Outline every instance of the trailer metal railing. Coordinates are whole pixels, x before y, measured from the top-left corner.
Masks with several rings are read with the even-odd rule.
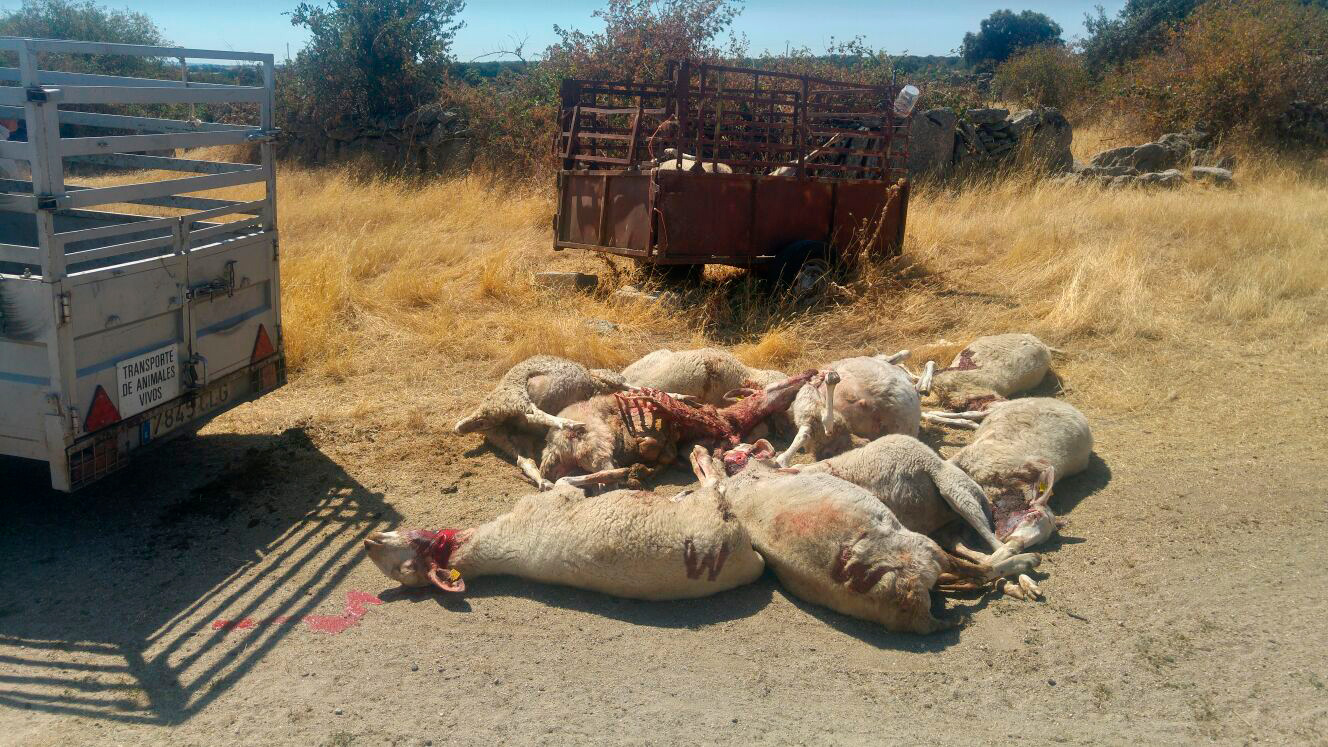
[[[0,37],[0,52],[17,55],[18,67],[0,67],[0,118],[24,119],[28,134],[27,142],[0,141],[0,157],[25,162],[33,174],[30,182],[0,181],[0,210],[34,216],[36,245],[0,242],[0,264],[20,265],[52,283],[69,274],[92,271],[117,260],[185,253],[198,242],[244,231],[275,231],[275,177],[272,160],[274,59],[269,54],[103,43]],[[182,80],[116,76],[41,69],[43,54],[125,55],[179,60]],[[213,103],[257,104],[260,124],[253,126],[64,109],[68,106],[206,104]],[[169,218],[127,220],[119,225],[69,231],[56,230],[56,215],[77,215],[80,209],[124,203],[194,211]],[[66,183],[65,162],[118,168],[184,172],[193,175],[113,186],[85,187]],[[261,63],[262,87],[188,81],[189,59]],[[260,164],[230,163],[143,154],[147,152],[254,143],[260,146]],[[225,200],[187,195],[198,192],[260,182],[267,184],[262,200]],[[61,125],[134,133],[61,137]],[[203,221],[239,214],[254,216],[239,222],[200,225]],[[99,246],[86,248],[94,238]]]

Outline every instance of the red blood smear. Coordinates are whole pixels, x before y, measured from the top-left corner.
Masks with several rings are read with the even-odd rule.
[[[373,594],[357,591],[349,591],[346,597],[346,610],[341,616],[312,615],[301,618],[286,616],[279,616],[257,620],[248,617],[236,620],[219,619],[212,622],[211,626],[214,631],[248,630],[262,625],[281,624],[301,620],[314,631],[338,634],[357,624],[366,612],[365,604],[381,605],[382,601]]]

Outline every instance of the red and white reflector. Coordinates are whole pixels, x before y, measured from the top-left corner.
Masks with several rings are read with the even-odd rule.
[[[84,424],[85,432],[92,432],[119,421],[121,417],[116,407],[103,387],[99,384],[95,391],[93,400]]]
[[[251,363],[254,363],[271,355],[276,351],[265,329],[264,325],[260,324],[251,356]]]

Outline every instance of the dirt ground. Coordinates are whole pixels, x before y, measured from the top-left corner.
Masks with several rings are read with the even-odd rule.
[[[1327,430],[1322,405],[1328,397],[1323,354],[1232,340],[1193,340],[1183,369],[1157,370],[1162,405],[1127,417],[1102,415],[1066,381],[1067,394],[1093,418],[1097,452],[1089,471],[1059,484],[1053,504],[1072,524],[1045,549],[1041,604],[988,596],[947,600],[948,613],[972,616],[962,630],[929,637],[900,635],[791,599],[768,573],[756,584],[707,599],[672,603],[635,602],[505,577],[474,579],[461,599],[397,591],[359,552],[362,538],[379,528],[464,526],[498,515],[526,490],[513,467],[466,439],[424,443],[411,459],[431,469],[401,469],[398,434],[320,426],[316,416],[339,392],[300,383],[223,416],[194,436],[166,444],[112,479],[71,497],[47,491],[43,465],[1,462],[0,741],[7,744],[132,743],[212,744],[679,743],[986,743],[998,740],[1081,743],[1328,742]],[[1120,367],[1153,366],[1159,358],[1146,347],[1118,360]],[[459,399],[474,398],[488,381],[460,383]],[[947,450],[963,437],[927,432]]]

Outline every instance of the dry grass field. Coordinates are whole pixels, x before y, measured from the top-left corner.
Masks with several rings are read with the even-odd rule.
[[[1077,743],[1321,743],[1328,738],[1328,616],[1325,403],[1328,387],[1328,180],[1322,170],[1253,155],[1242,157],[1235,188],[1113,192],[1017,177],[958,189],[922,185],[911,202],[905,252],[813,303],[766,297],[737,273],[714,269],[676,305],[622,300],[611,291],[635,279],[626,263],[549,250],[553,199],[548,183],[498,183],[479,176],[427,183],[357,177],[348,171],[283,168],[279,180],[284,325],[291,384],[156,453],[76,500],[45,492],[43,469],[19,475],[20,492],[42,501],[6,501],[5,550],[39,555],[5,582],[24,591],[0,606],[0,731],[20,743],[108,742],[393,744],[594,742],[801,743],[1054,741]],[[382,526],[462,526],[498,515],[526,490],[513,467],[450,427],[509,364],[538,352],[616,368],[655,348],[725,344],[753,365],[794,369],[853,353],[913,349],[915,361],[947,358],[975,335],[1029,330],[1059,349],[1056,391],[1090,415],[1097,443],[1093,467],[1059,486],[1054,504],[1072,522],[1044,556],[1044,603],[981,597],[948,602],[973,618],[963,631],[926,638],[893,635],[788,598],[772,579],[706,601],[642,604],[507,579],[476,579],[465,601],[396,593],[358,553],[359,537]],[[340,612],[348,590],[370,590],[387,602],[339,637],[280,624],[218,634],[216,618]],[[596,292],[561,296],[531,286],[533,270],[579,269],[600,275]],[[68,579],[84,547],[95,542],[103,554],[96,573]],[[965,437],[927,429],[926,438],[947,453]],[[145,496],[136,488],[147,475],[170,475],[169,485]],[[1076,146],[1091,151],[1107,137],[1088,130]],[[57,548],[37,538],[67,534]]]

